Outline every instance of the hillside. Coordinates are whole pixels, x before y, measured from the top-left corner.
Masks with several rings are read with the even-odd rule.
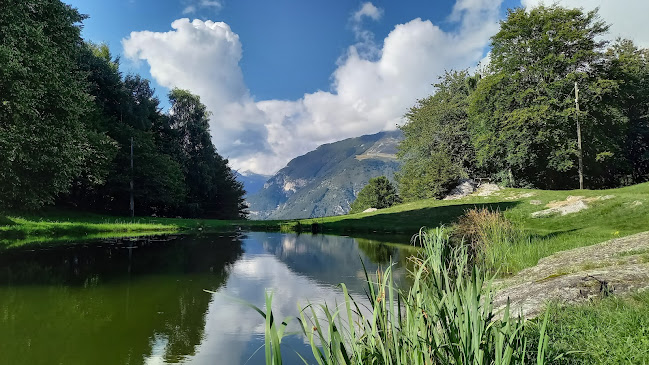
[[[400,131],[394,131],[362,136],[320,146],[315,150],[291,160],[286,167],[282,169],[267,181],[263,189],[255,194],[249,194],[247,201],[250,205],[251,219],[280,219],[307,218],[340,215],[348,212],[356,196],[370,178],[384,175],[393,180],[395,171],[400,168],[395,156],[397,145],[402,136]]]

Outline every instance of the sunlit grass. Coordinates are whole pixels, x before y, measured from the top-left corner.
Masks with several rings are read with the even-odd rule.
[[[549,306],[548,311],[549,320],[547,330],[549,341],[548,353],[554,360],[560,353],[565,355],[551,362],[553,364],[582,364],[586,365],[623,364],[649,364],[649,290],[624,297],[611,297],[591,303],[569,306],[560,306],[555,303]],[[537,329],[530,327],[527,334],[533,344],[538,337]]]

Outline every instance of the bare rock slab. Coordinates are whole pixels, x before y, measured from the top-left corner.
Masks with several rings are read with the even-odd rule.
[[[500,288],[496,293],[493,304],[497,308],[504,308],[509,299],[512,314],[533,318],[543,312],[546,302],[556,300],[565,304],[577,303],[597,297],[603,297],[613,294],[618,295],[649,288],[649,231],[626,237],[615,239],[594,245],[556,253],[540,260],[536,266],[523,270],[513,277],[501,281],[495,284]]]

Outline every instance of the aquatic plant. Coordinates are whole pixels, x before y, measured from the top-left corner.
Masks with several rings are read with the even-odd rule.
[[[493,293],[488,275],[477,264],[469,268],[469,256],[465,246],[454,247],[449,244],[447,232],[442,228],[429,231],[422,231],[413,239],[413,243],[422,247],[418,256],[414,256],[413,284],[407,292],[397,289],[392,280],[392,264],[382,272],[377,272],[376,280],[372,280],[366,269],[368,306],[361,304],[352,297],[345,285],[341,284],[345,300],[342,305],[331,307],[327,304],[311,304],[301,309],[298,319],[302,333],[311,345],[313,361],[319,365],[340,364],[495,364],[499,365],[533,363],[544,364],[548,339],[545,333],[547,318],[540,326],[536,351],[529,351],[524,333],[525,319],[511,314],[508,305],[501,314],[495,311],[492,300]],[[272,295],[267,293],[265,310],[252,306],[266,319],[266,364],[277,365],[283,363],[280,348],[288,321],[277,322],[272,313]],[[311,364],[304,354],[298,354],[305,364]]]

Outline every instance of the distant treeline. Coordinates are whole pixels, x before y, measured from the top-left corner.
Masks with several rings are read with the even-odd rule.
[[[434,95],[419,101],[407,114],[407,122],[402,128],[405,135],[398,154],[404,163],[399,179],[400,195],[409,200],[443,196],[460,178],[475,177],[485,178],[514,187],[533,187],[547,189],[578,189],[578,166],[577,119],[581,126],[584,184],[586,188],[607,188],[633,184],[649,180],[649,50],[637,48],[632,41],[620,39],[610,44],[602,39],[610,26],[600,20],[596,11],[588,12],[554,6],[531,9],[512,9],[501,23],[499,32],[491,38],[490,63],[473,74],[466,71],[449,71],[440,79]],[[579,91],[576,104],[575,82]]]
[[[8,0],[0,13],[0,210],[38,209],[47,204],[68,206],[95,211],[125,214],[129,213],[130,183],[133,178],[136,214],[234,219],[246,217],[247,213],[243,198],[244,191],[225,159],[218,154],[209,134],[209,113],[198,97],[185,90],[174,89],[169,93],[170,111],[163,114],[148,80],[136,75],[122,75],[119,69],[119,59],[112,57],[107,46],[86,42],[80,37],[81,23],[86,18],[75,9],[57,0]],[[133,140],[134,167],[131,171],[131,140]]]

